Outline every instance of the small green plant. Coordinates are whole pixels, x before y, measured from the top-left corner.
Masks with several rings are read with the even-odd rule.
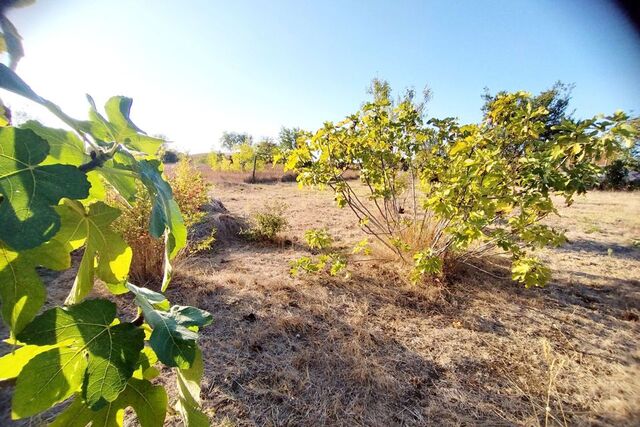
[[[410,277],[411,281],[415,283],[422,277],[426,275],[431,276],[437,275],[441,273],[443,264],[442,260],[431,248],[417,252],[413,255],[414,267]]]
[[[370,255],[372,252],[369,241],[367,238],[365,238],[357,243],[352,250],[352,254],[357,255],[355,254]]]
[[[322,229],[310,229],[305,231],[304,238],[308,245],[312,250],[321,251],[319,255],[312,257],[304,256],[295,260],[290,263],[290,275],[295,276],[301,272],[308,273],[318,273],[327,270],[330,275],[335,276],[346,270],[347,266],[347,257],[332,249],[333,239],[326,228]],[[366,249],[363,243],[362,250]]]
[[[329,248],[332,244],[333,240],[326,228],[321,229],[310,229],[305,231],[304,237],[306,242],[311,249],[316,249],[321,250]]]
[[[302,272],[305,273],[314,274],[322,272],[328,269],[328,273],[332,276],[335,276],[346,270],[347,266],[347,260],[345,256],[335,252],[323,254],[314,257],[304,256],[290,262],[290,275],[295,276]]]
[[[252,220],[253,224],[249,229],[243,231],[242,234],[253,240],[262,240],[271,241],[275,239],[279,233],[285,230],[288,226],[288,221],[285,215],[288,208],[287,204],[280,202],[267,202],[261,211],[254,213]]]

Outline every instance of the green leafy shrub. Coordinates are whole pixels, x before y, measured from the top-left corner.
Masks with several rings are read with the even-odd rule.
[[[252,218],[252,226],[248,229],[243,231],[242,234],[254,240],[274,241],[278,234],[285,230],[288,226],[288,221],[286,217],[286,212],[288,208],[287,204],[279,202],[267,202],[262,210],[255,213]]]
[[[625,161],[618,159],[612,162],[604,167],[604,179],[601,186],[605,189],[611,189],[620,190],[626,187],[627,183],[626,179],[629,172]]]
[[[228,156],[223,153],[218,152],[214,152],[209,154],[208,159],[208,163],[213,171],[229,171],[233,170],[233,165],[230,156]]]
[[[314,274],[322,272],[328,269],[328,273],[332,276],[336,276],[342,272],[347,268],[347,261],[346,257],[336,252],[332,252],[313,257],[304,256],[292,261],[290,264],[290,273],[292,276],[296,276],[302,272],[305,273]]]
[[[584,120],[569,119],[561,114],[564,107],[546,92],[537,98],[526,92],[503,93],[487,98],[482,123],[461,125],[453,118],[424,120],[424,102],[416,102],[414,92],[409,91],[396,102],[392,100],[390,88],[386,82],[374,81],[372,88],[373,99],[339,123],[328,122],[314,134],[297,140],[297,148],[291,151],[285,167],[298,173],[298,184],[333,189],[338,207],[349,207],[363,230],[405,264],[414,266],[409,276],[415,281],[423,277],[441,273],[445,262],[466,262],[496,248],[511,256],[514,279],[528,285],[542,285],[549,277],[529,252],[543,246],[560,244],[564,239],[562,233],[542,223],[543,219],[556,212],[552,197],[560,196],[570,205],[575,194],[583,193],[596,184],[600,170],[596,163],[599,159],[628,149],[639,133],[624,113]],[[348,171],[358,170],[360,180],[367,193],[364,197],[356,191],[345,177]]]
[[[304,256],[290,262],[290,275],[295,276],[302,272],[311,274],[326,271],[332,276],[337,275],[346,270],[348,261],[347,257],[332,248],[333,239],[326,229],[310,229],[305,231],[304,237],[310,249],[320,251],[320,254],[312,257]],[[362,241],[359,250],[366,250],[365,244]]]
[[[333,244],[333,239],[326,228],[321,229],[310,229],[305,231],[304,237],[306,242],[311,249],[319,249],[321,250],[329,248]]]

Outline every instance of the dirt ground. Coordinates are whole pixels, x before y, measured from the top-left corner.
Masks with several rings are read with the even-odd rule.
[[[289,276],[289,261],[310,253],[303,243],[304,229],[327,226],[338,247],[346,247],[364,238],[348,210],[335,208],[330,193],[298,189],[295,183],[252,184],[218,182],[211,193],[227,207],[229,218],[247,220],[268,201],[286,202],[289,225],[278,244],[257,243],[224,235],[211,251],[180,261],[168,295],[172,303],[196,305],[213,313],[215,321],[201,333],[205,370],[201,399],[215,426],[277,426],[514,425],[640,425],[640,322],[640,193],[590,193],[551,221],[568,230],[569,244],[542,253],[554,271],[553,282],[543,289],[525,289],[507,279],[493,277],[508,274],[498,261],[486,267],[492,276],[473,269],[456,271],[446,285],[425,287],[407,285],[388,264],[376,260],[350,265],[351,277]],[[9,425],[6,386],[0,403],[1,425]],[[172,374],[167,370],[167,385],[171,389]],[[176,416],[167,421],[179,425]]]

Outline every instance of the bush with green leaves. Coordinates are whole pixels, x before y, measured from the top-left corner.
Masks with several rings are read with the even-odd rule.
[[[296,276],[302,272],[309,274],[315,274],[327,270],[331,276],[335,276],[344,271],[347,267],[347,259],[343,255],[336,252],[332,252],[328,253],[323,253],[315,257],[303,256],[290,262],[290,272],[291,276]]]
[[[638,130],[623,112],[579,120],[560,115],[550,120],[551,109],[558,108],[553,96],[543,93],[545,101],[526,92],[503,93],[487,98],[482,123],[461,125],[453,118],[425,120],[423,102],[416,102],[414,91],[408,91],[394,103],[388,83],[375,80],[372,89],[373,99],[365,103],[360,110],[338,123],[329,122],[305,140],[299,137],[297,148],[290,153],[286,167],[298,173],[298,183],[303,186],[329,187],[334,191],[337,204],[352,211],[362,229],[406,264],[414,266],[410,275],[413,281],[441,273],[449,263],[463,262],[476,266],[470,260],[496,248],[512,257],[512,278],[528,286],[545,284],[549,277],[548,269],[531,252],[535,249],[564,242],[564,235],[541,221],[555,212],[554,196],[559,196],[569,205],[575,196],[596,185],[600,169],[595,163],[600,159],[628,149],[637,138]],[[355,187],[344,176],[351,169],[359,172],[361,186]]]
[[[147,136],[130,119],[131,98],[117,96],[106,101],[103,116],[89,96],[89,120],[76,120],[67,115],[55,104],[38,95],[14,71],[22,52],[19,35],[5,16],[0,16],[4,44],[8,49],[10,67],[0,64],[0,88],[16,93],[46,108],[66,124],[69,130],[51,128],[30,120],[19,127],[11,126],[9,110],[3,106],[0,130],[0,280],[1,317],[11,333],[6,342],[13,348],[0,359],[0,380],[15,380],[11,412],[12,419],[23,419],[40,413],[67,400],[72,399],[53,422],[53,426],[123,425],[127,408],[132,408],[142,426],[162,426],[170,405],[164,387],[153,382],[161,366],[174,368],[177,379],[177,400],[175,408],[187,426],[208,425],[208,418],[200,409],[200,382],[203,372],[202,358],[197,343],[199,329],[211,323],[211,314],[194,307],[171,305],[164,295],[132,284],[128,279],[133,251],[111,225],[122,212],[108,203],[107,189],[116,193],[125,204],[134,201],[137,191],[148,192],[152,206],[148,232],[154,237],[165,241],[165,261],[161,289],[165,291],[171,280],[171,261],[186,243],[186,227],[156,155],[164,140]],[[41,267],[59,271],[71,268],[71,252],[81,250],[81,259],[64,305],[43,309],[47,294],[41,275]],[[119,317],[114,299],[125,293],[130,293],[139,311],[134,318]],[[98,280],[113,298],[87,298]]]
[[[333,244],[333,239],[326,228],[320,229],[309,229],[305,231],[304,237],[306,242],[311,249],[317,249],[321,250],[329,248]]]
[[[209,164],[213,171],[248,172],[253,171],[255,166],[255,171],[260,171],[265,168],[266,162],[260,155],[258,149],[249,143],[241,143],[233,147],[230,154],[216,152],[209,154]]]
[[[315,255],[313,256],[304,256],[290,262],[290,275],[295,276],[302,272],[311,274],[324,272],[328,272],[331,276],[335,276],[346,270],[348,261],[346,256],[333,249],[332,245],[334,240],[325,227],[321,229],[309,229],[305,231],[304,237],[307,244]],[[361,251],[366,251],[366,240],[359,243],[353,253],[358,253]]]
[[[603,181],[600,186],[604,189],[620,190],[623,189],[627,186],[627,178],[629,170],[625,161],[620,159],[616,159],[604,167],[604,172]]]
[[[288,221],[286,217],[286,212],[288,208],[287,204],[280,202],[267,202],[261,210],[254,213],[252,217],[252,224],[250,228],[242,231],[242,234],[254,240],[272,241],[276,238],[278,234],[285,230],[288,226]]]

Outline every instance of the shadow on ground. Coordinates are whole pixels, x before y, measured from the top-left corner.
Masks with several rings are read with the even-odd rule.
[[[549,361],[544,361],[538,341],[545,338],[561,349],[558,357],[570,359],[565,375],[569,378],[551,404],[557,413],[563,412],[570,423],[635,424],[635,415],[603,411],[595,418],[589,414],[591,400],[571,398],[583,384],[570,378],[586,363],[596,370],[614,362],[626,367],[636,344],[615,334],[619,328],[635,328],[634,314],[640,309],[637,292],[639,282],[600,278],[605,284],[596,288],[569,281],[555,281],[543,289],[525,289],[509,280],[499,280],[472,268],[455,270],[446,287],[408,287],[393,273],[374,263],[354,270],[349,280],[325,276],[307,277],[297,281],[254,276],[250,267],[226,262],[211,264],[198,274],[177,273],[171,296],[173,303],[196,304],[213,313],[216,322],[202,333],[206,370],[203,392],[205,405],[218,421],[227,419],[239,425],[383,425],[481,424],[490,425],[535,424],[543,419]],[[282,258],[284,249],[277,245],[256,247],[261,257]],[[507,276],[508,266],[495,259],[492,274]],[[237,245],[231,249],[237,254],[249,246]]]

